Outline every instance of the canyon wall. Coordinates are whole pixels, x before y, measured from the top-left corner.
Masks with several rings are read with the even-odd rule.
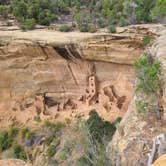
[[[133,63],[144,51],[145,47],[143,43],[143,38],[148,35],[151,39],[151,43],[158,36],[156,32],[154,34],[154,25],[149,27],[137,26],[127,28],[116,34],[87,34],[67,33],[67,34],[44,31],[31,31],[27,32],[15,31],[0,31],[0,90],[1,94],[0,103],[0,127],[5,127],[12,124],[23,124],[27,126],[33,123],[36,116],[40,116],[40,118],[52,118],[56,121],[62,117],[64,121],[66,115],[70,115],[75,111],[75,115],[79,113],[88,114],[88,110],[96,108],[99,113],[104,118],[110,120],[116,117],[118,112],[127,112],[118,128],[113,140],[109,145],[107,149],[108,155],[115,162],[117,166],[124,165],[122,166],[146,165],[148,152],[151,147],[152,138],[163,131],[152,117],[147,121],[143,120],[136,114],[133,93],[135,79]],[[164,69],[165,63],[165,45],[163,42],[166,37],[160,37],[157,42],[153,45],[153,53],[162,60]],[[0,160],[0,164],[17,165],[25,165],[27,164],[19,160]],[[164,89],[164,95],[165,97],[165,86]]]
[[[68,104],[69,107],[74,104],[73,109],[79,108],[79,105],[86,105],[84,102],[87,95],[89,83],[88,80],[90,76],[94,76],[97,81],[95,89],[95,99],[93,102],[94,105],[99,103],[104,109],[107,109],[106,117],[110,116],[109,110],[113,107],[114,111],[118,110],[124,113],[127,109],[132,96],[133,83],[135,78],[134,75],[133,63],[141,54],[145,48],[143,42],[143,38],[147,35],[149,35],[152,42],[157,35],[147,28],[137,26],[125,29],[118,34],[91,34],[79,35],[75,33],[62,33],[46,31],[41,33],[41,31],[17,32],[0,32],[1,39],[0,54],[0,89],[1,93],[0,104],[0,115],[1,125],[3,125],[10,121],[20,121],[25,123],[49,108],[53,106],[58,105],[54,112],[64,109],[64,104]],[[89,111],[92,108],[86,107]],[[40,106],[36,106],[38,102]]]
[[[6,42],[1,48],[1,52],[0,56],[1,60],[1,85],[4,85],[13,88],[12,92],[10,92],[12,96],[15,96],[15,90],[17,89],[20,93],[25,93],[19,88],[25,89],[26,91],[26,86],[28,90],[41,92],[42,90],[51,92],[52,91],[62,92],[65,89],[62,89],[63,84],[69,82],[68,86],[72,92],[72,89],[77,90],[76,85],[79,84],[81,88],[83,84],[87,81],[85,80],[86,76],[91,74],[91,67],[93,63],[95,67],[101,73],[100,68],[107,68],[102,70],[107,73],[102,74],[102,78],[99,77],[100,80],[107,80],[107,78],[114,80],[116,78],[111,78],[109,74],[109,67],[108,63],[111,64],[113,70],[115,64],[117,67],[115,71],[119,69],[118,64],[122,65],[122,71],[130,73],[130,70],[124,71],[123,69],[125,65],[128,69],[134,61],[142,52],[143,48],[143,44],[141,39],[129,36],[103,36],[96,36],[92,38],[83,41],[78,44],[65,44],[61,45],[55,44],[53,46],[49,45],[43,45],[34,41],[20,40],[14,40]],[[2,76],[5,75],[8,77],[12,76],[13,78],[9,79]],[[18,85],[20,84],[24,85],[24,87]],[[101,62],[99,67],[97,64]],[[48,88],[46,84],[50,84]],[[75,95],[78,93],[74,93],[71,95]],[[50,87],[52,90],[47,89]],[[28,85],[32,87],[30,89]],[[68,90],[68,87],[64,88]],[[3,72],[7,72],[6,74]],[[117,78],[117,74],[115,77]],[[62,84],[62,86],[58,85]],[[57,88],[56,83],[58,86]]]
[[[166,103],[165,99],[166,91],[165,92],[166,86],[165,82],[166,78],[165,69],[166,60],[165,62],[166,52],[166,32],[164,29],[158,38],[148,50],[154,58],[159,59],[162,65],[162,69],[163,87],[162,86],[163,93],[162,97],[161,102],[163,109],[163,114],[162,119],[158,120],[155,113],[150,113],[146,116],[141,116],[136,110],[135,103],[137,99],[137,94],[133,95],[132,99],[127,112],[123,118],[114,136],[112,141],[110,143],[107,148],[109,157],[113,160],[114,164],[120,166],[150,166],[162,153],[166,153],[165,148],[165,142],[163,142],[161,150],[159,147],[160,143],[156,141],[156,149],[153,149],[155,143],[154,138],[159,135],[165,134],[166,130],[165,123],[166,125],[166,118],[165,113],[166,107]],[[152,162],[150,162],[151,153],[155,153],[152,159]]]

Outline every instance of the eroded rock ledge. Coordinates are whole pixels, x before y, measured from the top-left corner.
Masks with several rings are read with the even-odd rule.
[[[88,80],[92,75],[97,79],[96,96],[92,103],[103,111],[99,112],[109,119],[115,114],[111,114],[109,104],[113,103],[113,111],[119,110],[121,112],[125,112],[131,99],[134,79],[133,63],[140,55],[144,51],[143,38],[148,35],[152,42],[157,37],[156,33],[152,32],[150,28],[137,26],[124,29],[120,33],[112,35],[112,34],[99,33],[95,34],[84,34],[75,32],[66,34],[58,32],[36,30],[27,32],[13,31],[12,32],[0,31],[1,42],[0,53],[0,89],[1,93],[0,104],[0,120],[3,125],[12,121],[18,121],[25,123],[46,110],[46,99],[52,99],[48,101],[54,105],[58,105],[63,111],[64,104],[69,103],[70,110],[73,102],[77,105],[81,105],[82,113],[86,110],[93,107],[86,107],[83,98],[86,97],[86,90],[89,84]],[[52,118],[57,118],[57,108],[51,107],[51,111],[55,114],[50,114]],[[60,115],[64,118],[70,111],[65,111]],[[117,103],[121,103],[120,98],[124,100],[120,110]],[[101,98],[106,100],[99,102],[100,97]],[[76,103],[80,100],[82,104]]]

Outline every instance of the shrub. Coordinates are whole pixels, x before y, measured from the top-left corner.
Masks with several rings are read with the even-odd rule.
[[[53,127],[55,132],[57,132],[65,127],[65,124],[61,122],[58,122],[53,125],[55,127]]]
[[[0,14],[3,18],[7,18],[7,17],[9,13],[9,9],[7,5],[1,5],[0,3]]]
[[[17,136],[18,132],[19,132],[18,128],[14,127],[10,127],[8,131],[8,137],[13,138],[16,136]]]
[[[49,159],[51,159],[56,152],[56,150],[60,143],[60,139],[58,138],[53,134],[53,135],[50,140],[50,141],[49,143],[47,139],[46,141],[46,145],[48,146],[47,152],[46,152]]]
[[[146,113],[148,109],[148,103],[144,101],[136,101],[136,108],[138,113]]]
[[[58,158],[62,161],[66,160],[69,156],[69,152],[65,149],[63,150],[59,153]]]
[[[135,67],[136,75],[138,79],[138,82],[136,86],[136,91],[141,91],[145,93],[146,94],[152,93],[156,93],[161,87],[162,82],[161,81],[161,64],[158,60],[154,60],[152,56],[146,53],[138,59],[135,63]]]
[[[88,24],[83,24],[85,25],[81,25],[79,28],[80,32],[89,32],[94,33],[98,30],[92,25]]]
[[[34,118],[34,122],[35,121],[39,123],[41,122],[40,116],[35,116]]]
[[[105,28],[107,25],[106,21],[103,19],[99,19],[97,22],[100,28]]]
[[[163,20],[164,21],[165,16],[166,18],[166,1],[164,0],[156,0],[156,4],[151,10],[151,16],[154,22],[155,21],[162,21]]]
[[[92,110],[89,114],[89,118],[86,122],[86,124],[94,140],[95,139],[97,141],[102,142],[102,138],[107,138],[111,139],[111,138],[116,130],[116,129],[115,125],[107,121],[104,121],[98,114],[95,110]]]
[[[83,121],[80,125],[79,130],[80,133],[79,140],[77,140],[77,146],[76,146],[79,152],[80,152],[81,150],[82,154],[78,160],[76,161],[76,165],[79,166],[85,166],[83,165],[90,166],[99,166],[104,165],[102,166],[111,165],[111,163],[106,154],[106,146],[108,142],[108,140],[110,141],[111,140],[110,133],[109,133],[111,128],[112,131],[112,126],[110,129],[110,122],[105,121],[100,118],[97,113],[94,110],[90,112],[90,116],[87,123],[87,121],[84,123]],[[110,139],[107,140],[106,141],[107,136]],[[98,131],[95,130],[97,129]],[[98,135],[101,134],[100,136]]]
[[[12,146],[12,148],[16,157],[17,158],[23,160],[27,160],[27,158],[26,154],[24,150],[21,146],[21,145],[16,144],[18,143],[14,143]]]
[[[68,32],[72,31],[72,26],[66,25],[60,25],[62,26],[58,29],[62,32]]]
[[[26,133],[30,131],[29,130],[28,128],[23,128],[19,131],[21,131],[22,138],[25,138]]]
[[[116,27],[113,25],[112,25],[108,27],[108,32],[111,33],[116,33]]]
[[[121,122],[122,118],[123,117],[118,117],[114,122],[115,125],[119,124]]]
[[[151,55],[146,53],[138,59],[135,63],[135,67],[137,80],[136,89],[137,94],[139,94],[135,103],[136,104],[136,108],[139,114],[140,113],[148,113],[152,111],[155,111],[157,116],[159,117],[160,111],[160,106],[159,101],[162,84],[161,73],[161,63],[156,59],[155,61]]]
[[[127,20],[122,16],[121,16],[119,21],[119,25],[122,26],[126,26],[127,24]]]
[[[52,135],[47,136],[45,142],[45,143],[48,147],[54,139],[55,135],[54,134],[50,134]]]
[[[20,27],[22,31],[26,31],[27,30],[25,25],[22,24]]]
[[[47,146],[48,146],[54,142],[55,141],[54,145],[58,146],[57,145],[59,142],[59,140],[55,138],[58,136],[56,136],[57,132],[64,128],[65,126],[65,124],[60,122],[56,123],[53,123],[47,120],[45,121],[44,122],[43,127],[47,129],[48,131],[49,129],[50,134],[47,135],[45,142]]]
[[[45,25],[49,26],[51,22],[51,21],[50,17],[46,16],[47,15],[43,12],[42,11],[39,15],[38,20],[39,24],[44,25]]]
[[[39,24],[49,26],[50,25],[52,21],[57,20],[57,15],[53,14],[48,10],[44,10],[38,13],[39,15],[38,16],[38,20],[37,20]]]
[[[30,30],[34,29],[36,23],[35,19],[31,18],[33,19],[26,19],[25,21],[25,25],[28,30]]]
[[[1,131],[0,134],[0,151],[2,151],[8,149],[11,145],[9,141],[8,140],[8,132],[6,131]]]
[[[47,155],[50,160],[52,157],[53,157],[56,152],[56,146],[54,145],[50,145],[47,150]]]
[[[92,27],[88,24],[83,24],[85,25],[81,25],[79,28],[80,31],[83,32],[90,32],[91,28]]]
[[[150,10],[154,7],[156,2],[155,1],[157,0],[148,0],[144,1],[140,0],[142,1],[137,1],[136,3],[137,7],[134,9],[136,9],[135,13],[136,15],[136,19],[137,23],[149,22],[153,21],[152,20],[150,13]]]
[[[34,138],[34,133],[27,128],[23,128],[22,130],[21,128],[21,132],[22,138],[31,139],[33,136]]]
[[[49,122],[51,121],[46,120],[43,125],[43,127],[45,127],[55,132],[57,132],[66,126],[64,125],[66,124],[59,122],[55,123]]]
[[[81,156],[78,160],[77,158],[76,165],[79,166],[85,166],[83,165],[89,166],[90,164],[88,160],[85,156]]]
[[[74,131],[77,133],[72,135],[74,136],[71,140],[67,140],[67,146],[63,146],[65,147],[62,149],[66,149],[66,153],[62,155],[62,160],[65,160],[68,162],[67,165],[82,166],[111,166],[111,161],[107,158],[106,151],[106,147],[109,141],[111,140],[112,136],[116,129],[115,124],[115,122],[113,123],[108,122],[102,119],[95,110],[91,110],[93,111],[90,111],[88,120],[85,121],[81,119],[78,120],[76,124],[77,128],[77,130],[75,130],[76,127],[74,126]],[[76,154],[78,151],[78,157],[70,162],[70,161],[65,159],[67,159],[67,151],[69,154],[70,150],[74,151]]]
[[[0,151],[3,151],[11,147],[12,144],[14,139],[18,133],[18,129],[14,127],[10,127],[8,131],[4,131],[0,132]]]
[[[23,23],[21,27],[22,30],[30,30],[34,29],[35,25],[35,19],[26,19]]]
[[[26,139],[30,139],[34,137],[34,133],[30,131],[26,133],[25,137]]]
[[[43,127],[50,131],[50,134],[47,135],[45,142],[48,147],[53,141],[57,142],[58,145],[59,141],[59,140],[56,139],[56,135],[58,131],[59,131],[65,127],[65,124],[60,122],[56,123],[53,123],[47,120],[46,120],[43,125]]]
[[[146,47],[149,43],[150,45],[150,37],[149,36],[145,36],[143,39],[143,42]]]
[[[97,29],[93,26],[91,26],[90,31],[92,33],[98,32],[97,31]]]
[[[72,121],[70,120],[72,119],[66,118],[65,121],[67,125],[70,125]]]
[[[75,14],[74,19],[79,25],[81,22],[81,13],[79,12]]]

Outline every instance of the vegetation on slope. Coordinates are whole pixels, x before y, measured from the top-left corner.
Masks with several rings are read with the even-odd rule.
[[[89,115],[89,117],[86,121],[80,118],[79,117],[77,122],[73,124],[67,118],[65,123],[59,123],[61,122],[54,123],[47,120],[43,122],[40,122],[40,129],[33,131],[27,128],[18,128],[12,127],[8,130],[4,130],[0,132],[0,159],[9,158],[16,158],[30,161],[34,164],[37,160],[37,164],[41,165],[58,166],[56,165],[77,166],[111,166],[111,161],[107,158],[106,151],[106,147],[107,143],[111,140],[113,135],[116,130],[116,125],[120,122],[120,118],[116,121],[112,123],[102,119],[95,110],[92,110]],[[38,163],[40,159],[41,163]]]
[[[65,150],[65,166],[102,166],[100,165],[107,166],[111,166],[111,160],[107,158],[106,152],[106,148],[107,144],[112,138],[112,137],[116,130],[116,124],[120,122],[120,118],[116,121],[112,123],[104,120],[101,118],[95,110],[92,110],[89,115],[89,119],[86,120],[86,121],[79,119],[79,121],[75,127],[73,133],[75,133],[73,137],[66,139],[63,149],[64,152]],[[68,156],[70,156],[73,154],[78,154],[75,156],[73,156],[69,158]]]
[[[135,63],[136,75],[139,80],[139,81],[137,85],[137,91],[141,91],[147,94],[152,93],[156,93],[160,90],[161,86],[161,80],[160,82],[161,76],[161,64],[158,60],[154,60],[152,56],[151,55],[146,53],[138,59]]]
[[[76,22],[79,29],[84,29],[86,26],[86,31],[90,31],[92,27],[93,28],[97,28],[101,27],[102,28],[113,24],[123,26],[130,24],[139,23],[143,23],[161,21],[166,15],[166,0],[89,0],[85,1],[81,0],[7,0],[9,1],[4,0],[0,0],[0,13],[5,19],[8,13],[12,13],[16,18],[20,22],[28,29],[33,27],[32,23],[35,24],[35,23],[43,25],[49,25],[54,22],[56,22],[59,18],[63,19],[63,16],[71,16],[73,22]],[[30,26],[26,24],[32,24]]]
[[[16,138],[18,134],[18,129],[14,127],[10,127],[9,130],[4,130],[0,132],[0,152],[3,152],[9,150],[7,149],[11,149],[11,151],[10,152],[5,154],[3,157],[16,158],[24,160],[28,159],[27,158],[26,154],[24,150],[21,145],[20,145],[16,142]]]
[[[162,80],[162,68],[161,64],[158,60],[153,58],[150,54],[146,53],[140,57],[135,63],[136,76],[137,78],[136,90],[138,97],[136,103],[137,111],[141,113],[143,113],[141,112],[147,113],[151,111],[155,111],[158,114],[160,112],[161,106],[159,101],[161,96]]]

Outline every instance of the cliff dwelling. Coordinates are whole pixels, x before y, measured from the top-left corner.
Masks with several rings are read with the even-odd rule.
[[[0,0],[0,166],[162,166],[166,166],[166,66],[166,0]]]
[[[36,116],[40,116],[41,119],[55,119],[59,121],[69,118],[75,118],[79,116],[87,118],[90,110],[95,109],[101,116],[107,120],[115,119],[119,116],[123,116],[127,109],[133,93],[133,85],[135,77],[133,67],[133,63],[140,55],[144,49],[142,42],[142,40],[145,35],[145,29],[139,29],[140,36],[134,35],[138,32],[131,28],[127,34],[127,36],[125,31],[120,34],[106,36],[102,34],[98,35],[80,36],[73,41],[69,41],[69,34],[65,34],[62,44],[58,38],[58,33],[56,36],[56,41],[52,42],[51,36],[46,44],[42,35],[39,35],[40,41],[35,38],[30,40],[26,35],[24,40],[21,37],[22,33],[20,33],[20,37],[13,36],[13,41],[9,36],[13,34],[4,34],[6,37],[4,43],[1,47],[1,59],[0,63],[1,71],[0,75],[1,87],[0,87],[2,95],[0,106],[1,115],[0,119],[6,123],[10,122],[5,115],[8,114],[8,118],[21,123],[25,123],[32,120]],[[151,35],[153,40],[155,35],[151,31],[147,32]]]

